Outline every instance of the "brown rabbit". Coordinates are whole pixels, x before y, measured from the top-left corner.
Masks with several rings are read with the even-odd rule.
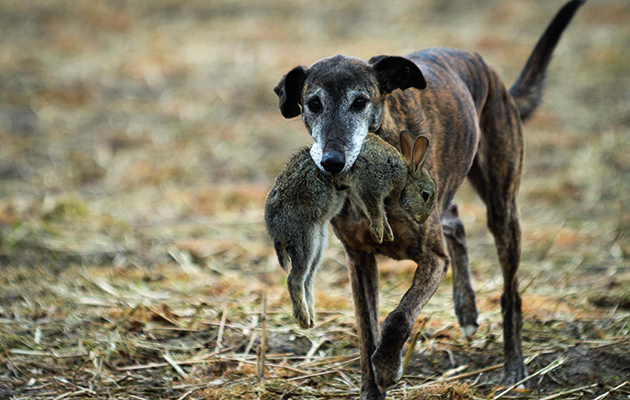
[[[372,237],[380,244],[384,238],[390,241],[394,239],[384,211],[384,199],[389,196],[397,198],[411,220],[423,224],[435,206],[435,184],[429,173],[423,167],[429,144],[427,137],[420,136],[412,143],[411,137],[407,131],[402,131],[400,135],[403,158],[394,147],[375,135],[369,133],[365,140],[360,154],[351,170],[343,176],[332,176],[319,170],[311,158],[308,149],[304,149],[289,160],[283,170],[278,176],[265,204],[265,222],[281,266],[286,271],[290,257],[292,265],[287,281],[295,318],[301,327],[308,328],[314,326],[313,276],[320,264],[328,237],[329,220],[339,213],[347,196],[360,207],[369,219]]]

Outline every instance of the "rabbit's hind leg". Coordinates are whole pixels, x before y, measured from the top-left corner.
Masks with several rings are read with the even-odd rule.
[[[305,296],[310,318],[310,327],[314,326],[315,317],[314,298],[314,276],[317,270],[322,265],[323,254],[326,248],[328,239],[328,230],[327,228],[328,224],[326,223],[315,229],[313,240],[313,252],[306,278],[304,284]]]
[[[292,261],[292,267],[287,279],[287,284],[293,308],[293,314],[299,325],[303,328],[307,328],[311,327],[311,320],[307,306],[307,302],[305,290],[305,283],[308,272],[310,253],[303,250],[311,245],[306,246],[307,243],[302,242],[297,246],[291,246],[287,248]]]

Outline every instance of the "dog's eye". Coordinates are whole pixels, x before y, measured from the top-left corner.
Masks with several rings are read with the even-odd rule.
[[[307,104],[309,108],[311,111],[316,113],[322,110],[322,106],[320,100],[317,98],[310,100]]]
[[[358,97],[360,98],[355,99],[353,103],[352,104],[352,108],[357,111],[363,110],[365,107],[367,103],[367,99],[366,99],[362,97]]]

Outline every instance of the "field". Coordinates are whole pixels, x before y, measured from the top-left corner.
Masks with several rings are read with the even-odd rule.
[[[394,0],[389,2],[280,0],[22,1],[0,0],[0,399],[290,399],[357,398],[359,385],[357,337],[343,249],[333,236],[316,282],[316,328],[303,330],[293,321],[284,272],[280,268],[263,226],[263,202],[275,176],[291,154],[311,141],[299,118],[283,120],[272,88],[289,69],[338,53],[365,59],[378,54],[402,55],[422,47],[447,46],[477,51],[511,84],[561,1]],[[404,377],[389,397],[393,399],[628,399],[630,393],[630,4],[624,0],[603,0],[586,3],[567,30],[551,64],[543,106],[526,128],[526,166],[519,200],[523,225],[523,252],[520,277],[524,306],[524,349],[531,377],[527,391],[499,387],[502,341],[499,302],[502,283],[492,239],[485,227],[485,209],[467,184],[457,197],[466,228],[480,315],[480,330],[470,344],[460,333],[453,310],[450,273],[422,313],[416,327],[422,334]],[[381,318],[397,305],[414,271],[414,263],[380,259]],[[262,336],[266,336],[266,352],[259,351]]]

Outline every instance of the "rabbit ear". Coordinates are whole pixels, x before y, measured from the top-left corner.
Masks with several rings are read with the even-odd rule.
[[[414,166],[414,172],[421,168],[423,165],[427,155],[429,147],[429,139],[425,136],[418,136],[413,144],[412,160],[413,161],[409,164]]]
[[[402,130],[399,135],[400,142],[401,148],[401,153],[405,162],[411,162],[412,154],[412,141],[410,133],[408,130]]]

